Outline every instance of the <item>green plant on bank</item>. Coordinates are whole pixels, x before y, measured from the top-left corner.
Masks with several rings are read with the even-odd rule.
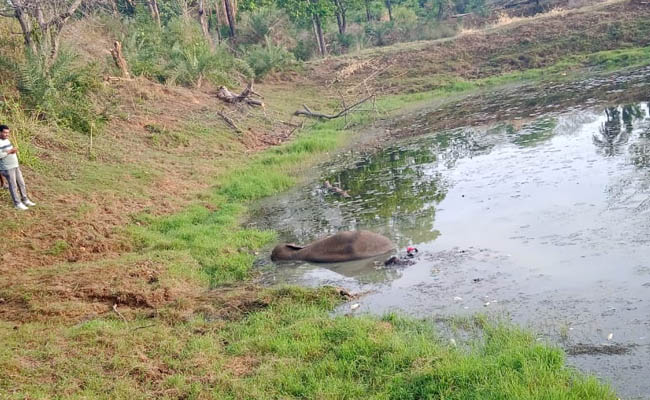
[[[93,98],[101,89],[100,74],[95,64],[80,65],[76,64],[77,57],[69,51],[62,51],[51,66],[46,67],[45,61],[35,56],[28,54],[24,63],[18,66],[18,87],[23,105],[35,115],[56,125],[60,125],[76,131],[88,134],[101,128],[107,117],[97,110]]]
[[[196,22],[184,17],[177,17],[172,19],[161,29],[148,17],[140,17],[126,23],[127,34],[124,46],[127,60],[132,72],[136,75],[156,80],[162,83],[178,84],[185,86],[201,87],[204,82],[208,81],[215,85],[232,84],[238,74],[251,78],[254,73],[244,60],[238,59],[223,45],[218,45],[213,48],[209,45]]]
[[[247,49],[245,58],[247,63],[253,70],[257,78],[262,78],[269,73],[287,69],[295,60],[292,54],[282,47],[273,44],[268,36],[266,36],[264,45],[252,45]]]
[[[616,398],[609,388],[565,366],[562,351],[539,342],[529,333],[477,317],[464,322],[462,329],[473,338],[466,342],[457,336],[457,346],[450,345],[449,340],[439,335],[431,322],[389,315],[382,318],[331,316],[331,312],[341,299],[334,288],[309,289],[285,287],[260,292],[249,300],[258,310],[242,309],[234,321],[215,320],[208,314],[191,318],[181,323],[164,322],[167,311],[162,310],[159,318],[125,322],[117,314],[69,326],[26,323],[12,329],[12,324],[0,322],[0,369],[7,373],[0,375],[0,387],[10,398],[44,398],[56,393],[69,398],[126,399],[144,399],[158,397],[161,392],[170,398],[255,399],[521,399],[612,400]]]

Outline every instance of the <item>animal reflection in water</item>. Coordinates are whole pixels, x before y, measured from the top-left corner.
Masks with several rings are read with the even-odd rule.
[[[395,249],[395,245],[387,238],[381,235],[367,231],[346,231],[321,239],[317,240],[305,246],[301,246],[294,244],[280,244],[273,249],[271,256],[272,261],[280,261],[297,260],[321,263],[333,263],[365,259],[387,254]]]

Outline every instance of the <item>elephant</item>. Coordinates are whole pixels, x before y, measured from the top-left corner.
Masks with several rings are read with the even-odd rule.
[[[381,235],[367,231],[344,231],[328,237],[317,240],[305,246],[301,246],[293,244],[281,244],[276,246],[273,250],[271,256],[272,261],[300,260],[321,263],[331,263],[349,261],[363,259],[378,256],[389,252],[395,249],[395,245],[387,238]]]

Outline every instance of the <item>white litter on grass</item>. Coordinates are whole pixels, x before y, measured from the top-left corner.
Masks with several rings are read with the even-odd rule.
[[[356,303],[354,305],[353,303],[350,307],[351,310],[354,310],[360,307],[360,304]]]
[[[487,303],[484,303],[485,308],[486,307],[490,305],[490,302],[485,302]]]
[[[608,334],[607,340],[612,340],[613,336],[613,333],[609,333],[609,336]]]
[[[461,301],[464,300],[460,297],[457,296],[453,298],[455,299],[453,300],[457,301]]]
[[[450,344],[455,347],[456,347],[457,343],[456,343],[455,339],[451,338],[450,340]]]

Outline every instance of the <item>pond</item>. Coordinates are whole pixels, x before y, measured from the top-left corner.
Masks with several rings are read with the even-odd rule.
[[[592,102],[523,119],[444,131],[392,143],[376,152],[349,151],[326,166],[318,180],[260,205],[254,219],[257,225],[278,230],[283,241],[304,243],[341,230],[365,229],[384,234],[395,242],[401,255],[409,244],[420,249],[413,265],[406,267],[385,267],[382,259],[336,264],[290,263],[263,267],[265,281],[313,286],[328,284],[366,292],[353,312],[347,303],[338,311],[381,314],[394,311],[420,317],[490,313],[531,328],[545,340],[561,344],[570,355],[570,363],[611,382],[620,395],[628,397],[650,396],[650,267],[650,102],[641,102],[595,106]],[[349,198],[326,187],[326,182],[347,192]]]

